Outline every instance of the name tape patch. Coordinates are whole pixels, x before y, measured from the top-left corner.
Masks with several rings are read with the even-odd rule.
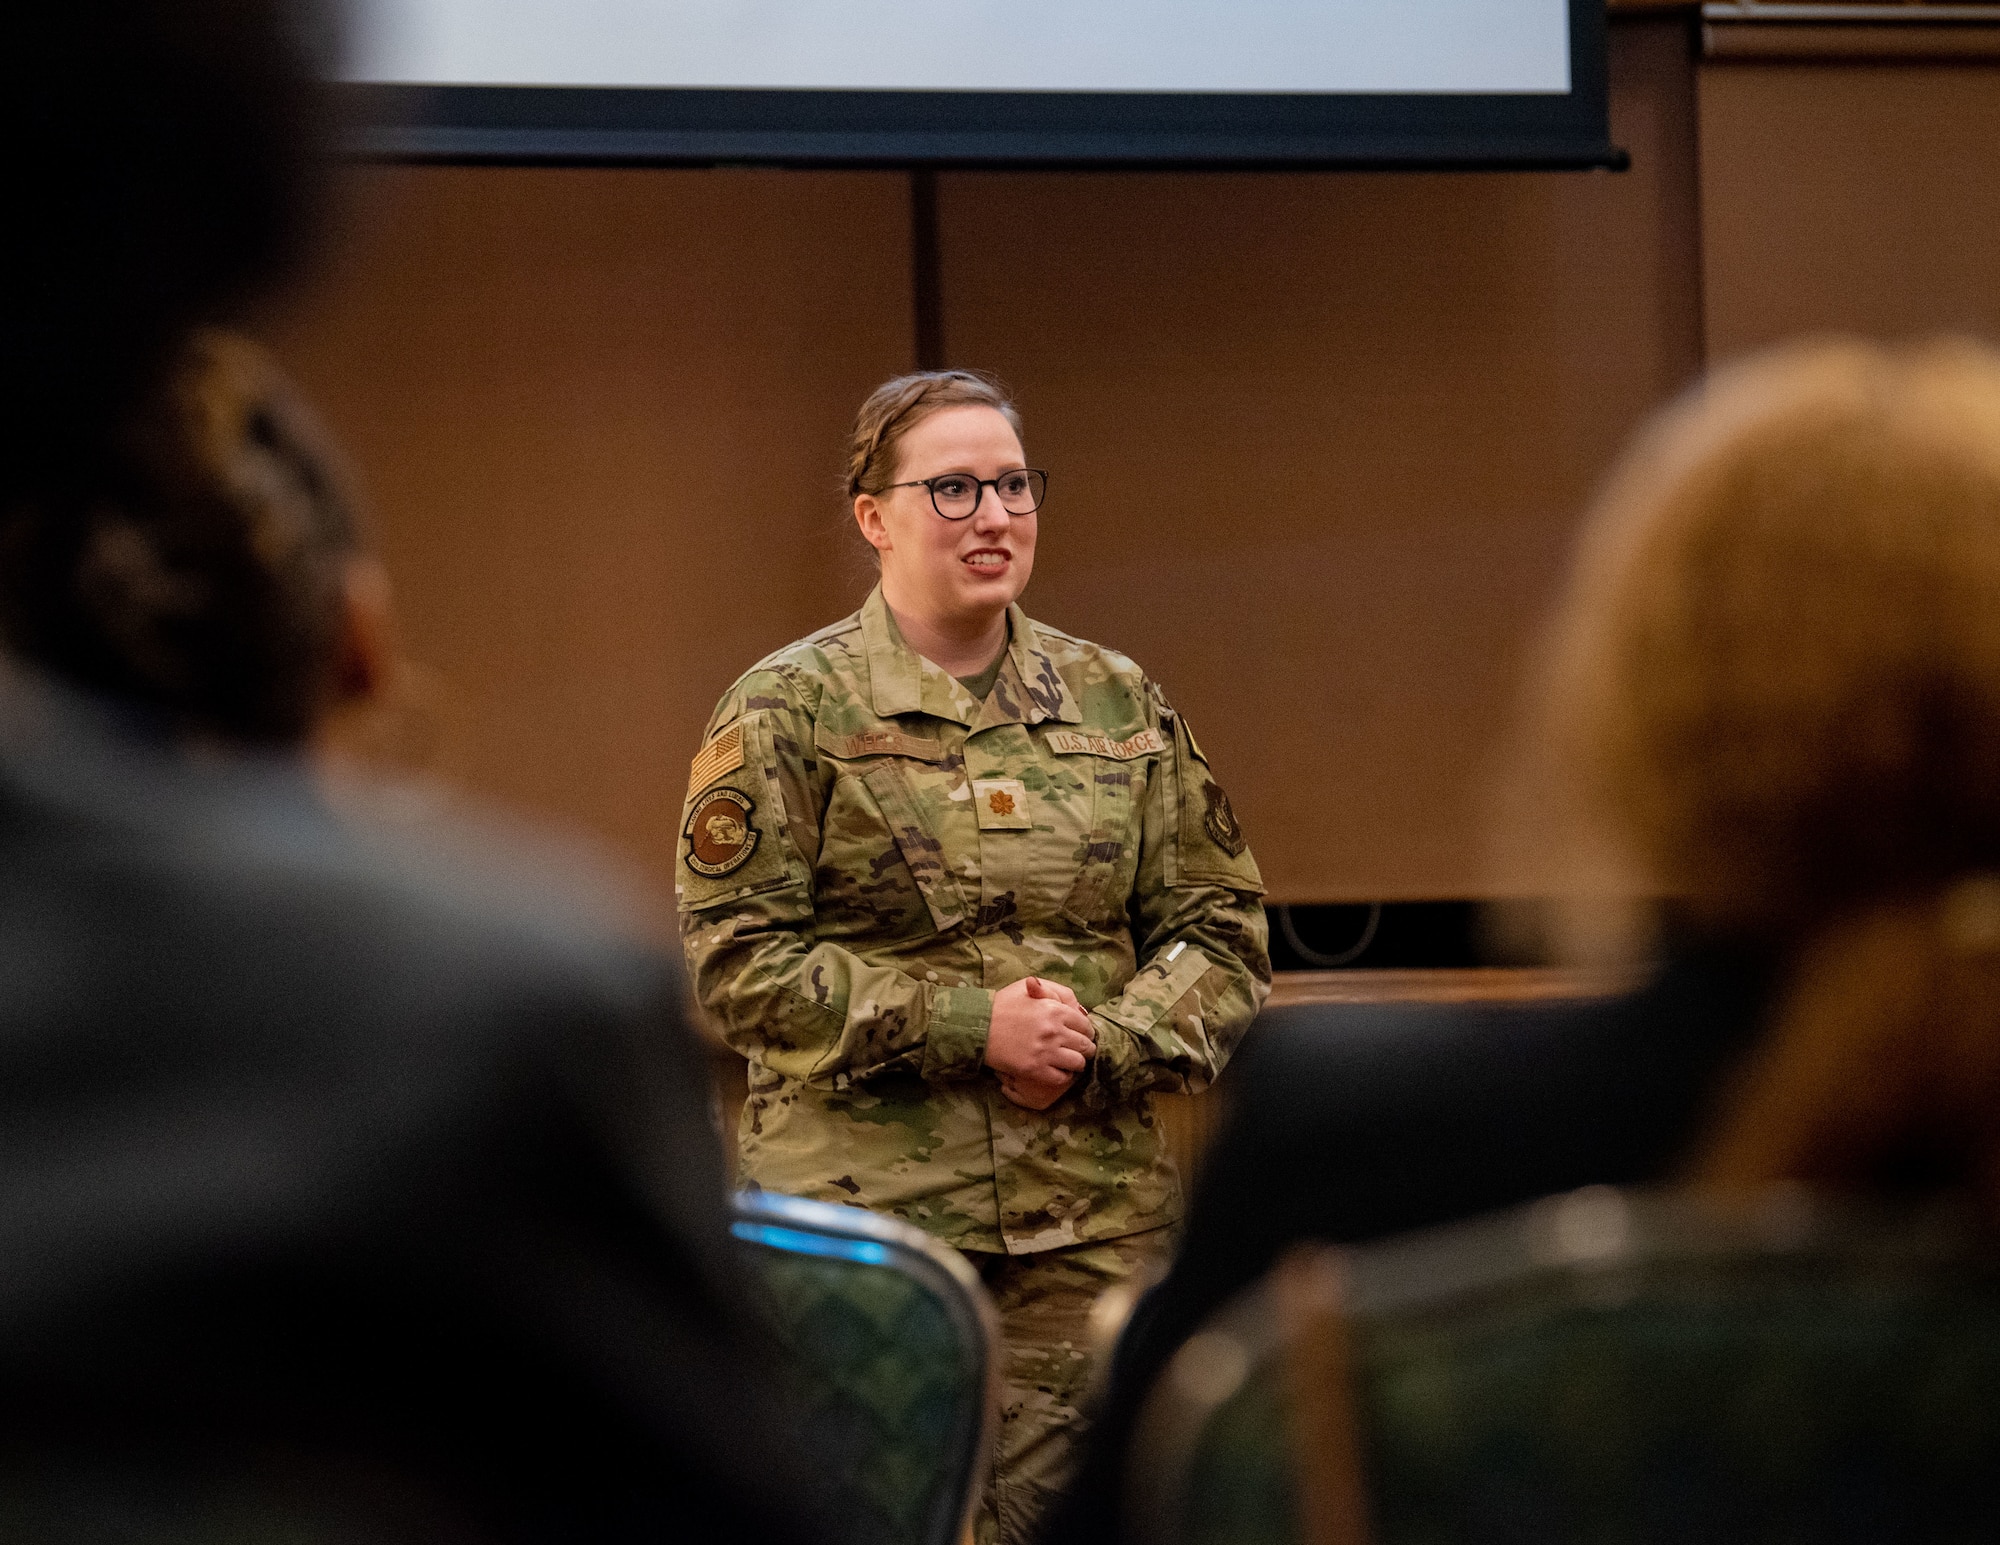
[[[1106,737],[1086,735],[1069,731],[1058,731],[1047,734],[1045,742],[1052,752],[1063,755],[1086,754],[1112,759],[1125,760],[1162,752],[1166,745],[1158,729],[1150,729],[1126,740],[1112,740]]]
[[[942,761],[944,753],[937,740],[893,731],[871,731],[845,736],[838,736],[823,732],[816,733],[816,745],[834,757],[848,759],[879,755],[896,755],[934,763]]]
[[[742,766],[744,759],[742,724],[733,723],[713,739],[693,759],[690,772],[690,797]]]

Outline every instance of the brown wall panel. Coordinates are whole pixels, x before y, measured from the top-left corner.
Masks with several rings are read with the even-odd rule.
[[[1710,62],[1700,70],[1700,141],[1707,340],[1712,357],[1721,358],[1798,333],[1838,330],[1890,337],[1953,329],[2000,337],[2000,185],[1994,175],[2000,142],[2000,66],[1905,62],[1869,64]]]
[[[350,450],[371,496],[414,659],[434,670],[447,737],[443,771],[482,793],[607,837],[668,883],[686,765],[717,696],[746,665],[852,603],[833,485],[845,426],[863,392],[911,360],[907,183],[895,174],[426,169],[366,173],[356,188],[357,229],[321,285],[276,332],[279,346]]]
[[[947,176],[942,183],[946,343],[955,360],[998,368],[1021,391],[1035,452],[1056,474],[1033,610],[1142,659],[1187,710],[1236,798],[1281,899],[1473,895],[1488,887],[1480,837],[1487,752],[1507,719],[1522,645],[1558,574],[1579,505],[1631,424],[1696,368],[1699,349],[1692,71],[1682,22],[1645,20],[1614,28],[1614,130],[1636,161],[1629,174]],[[752,659],[851,607],[869,576],[829,490],[844,426],[863,392],[912,358],[907,185],[897,174],[431,169],[372,172],[359,185],[360,234],[279,341],[354,453],[375,502],[415,656],[438,672],[449,738],[445,770],[488,795],[598,831],[668,880],[682,769],[716,695]]]
[[[1691,377],[1699,362],[1692,65],[1684,21],[1622,22],[1614,31],[1614,133],[1634,158],[1628,174],[1051,175],[958,173],[940,181],[946,348],[953,362],[995,369],[1017,390],[1028,419],[1030,456],[1053,473],[1030,611],[1137,657],[1189,715],[1240,810],[1276,899],[1321,900],[1466,896],[1490,887],[1482,839],[1489,753],[1510,714],[1523,644],[1550,594],[1586,493],[1640,416]]]

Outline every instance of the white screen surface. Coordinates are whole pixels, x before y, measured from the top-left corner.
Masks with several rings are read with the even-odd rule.
[[[1568,0],[359,0],[349,79],[396,84],[757,89],[1223,93],[1565,93],[1571,88]]]

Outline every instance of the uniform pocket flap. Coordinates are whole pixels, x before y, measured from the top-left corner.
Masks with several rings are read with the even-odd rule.
[[[1213,964],[1200,949],[1183,941],[1158,955],[1129,982],[1116,1005],[1099,1009],[1108,1017],[1136,1033],[1146,1034],[1189,992],[1194,989]]]
[[[1262,895],[1266,887],[1228,797],[1214,777],[1184,721],[1176,715],[1178,821],[1167,884],[1179,886],[1217,884],[1242,893]]]
[[[922,817],[900,766],[891,760],[868,767],[860,779],[877,804],[896,847],[925,902],[937,930],[942,933],[964,922],[969,911],[957,879],[946,866],[943,847]]]

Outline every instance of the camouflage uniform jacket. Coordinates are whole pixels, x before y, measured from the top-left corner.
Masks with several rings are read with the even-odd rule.
[[[1269,991],[1260,873],[1190,731],[1128,658],[1031,622],[1012,607],[1010,651],[984,704],[903,642],[878,589],[857,614],[769,657],[722,699],[692,771],[677,872],[683,938],[699,996],[721,1033],[750,1060],[749,1093],[740,1128],[742,1177],[763,1187],[895,1214],[964,1249],[1024,1253],[1138,1232],[1179,1216],[1179,1184],[1151,1107],[1154,1091],[1198,1091],[1214,1079]],[[1098,1045],[1094,1063],[1046,1113],[1010,1104],[983,1060],[994,991],[1031,974],[1066,984],[1090,1013]]]

